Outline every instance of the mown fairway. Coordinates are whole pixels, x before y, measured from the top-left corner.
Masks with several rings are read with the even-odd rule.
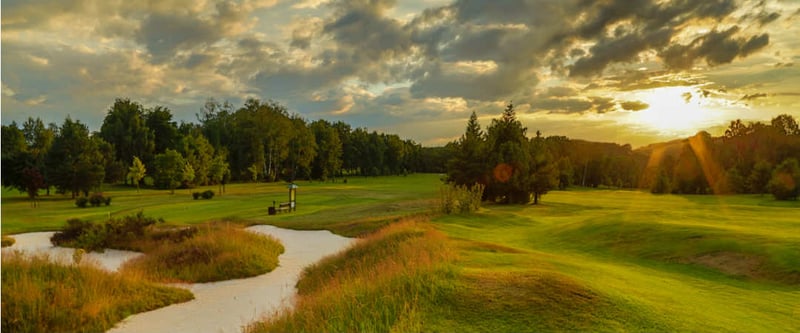
[[[449,237],[448,246],[455,250],[455,261],[446,263],[448,274],[433,274],[429,279],[434,299],[420,301],[412,319],[403,318],[399,327],[425,331],[589,331],[800,332],[800,202],[777,202],[768,196],[656,196],[639,191],[577,190],[548,193],[540,206],[485,206],[477,215],[432,216],[429,223]],[[243,184],[228,186],[227,194],[208,200],[191,200],[191,190],[178,190],[174,196],[160,191],[122,189],[105,191],[114,198],[111,207],[77,209],[69,199],[44,199],[39,208],[31,209],[26,201],[2,194],[3,233],[51,229],[61,226],[68,217],[99,219],[110,214],[128,214],[142,209],[147,216],[162,217],[172,224],[196,223],[219,218],[302,229],[326,228],[345,235],[360,235],[376,229],[404,215],[432,212],[440,183],[437,175],[416,175],[406,177],[350,178],[348,184],[299,182],[298,212],[266,217],[266,208],[273,200],[285,201],[288,192],[282,184]]]

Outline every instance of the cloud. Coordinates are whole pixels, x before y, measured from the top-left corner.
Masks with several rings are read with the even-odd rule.
[[[734,26],[726,30],[721,31],[713,30],[706,34],[693,40],[691,43],[684,45],[676,44],[664,50],[660,55],[664,59],[665,63],[669,68],[676,69],[688,69],[692,67],[696,61],[704,59],[708,65],[713,66],[730,63],[737,57],[745,57],[763,48],[769,44],[769,35],[765,33],[759,35],[747,37],[735,37],[740,30],[739,26]]]
[[[753,100],[761,98],[764,98],[768,96],[766,93],[755,93],[753,94],[747,94],[742,97],[741,100],[747,100],[745,101]]]
[[[640,111],[648,108],[649,104],[639,101],[623,101],[625,102],[620,102],[620,107],[624,109],[624,110],[633,111]]]

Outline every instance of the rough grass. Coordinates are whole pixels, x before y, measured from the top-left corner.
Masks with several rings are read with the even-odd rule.
[[[445,236],[434,230],[418,218],[393,224],[364,239],[339,255],[329,257],[306,269],[298,285],[299,296],[294,310],[287,310],[247,327],[246,332],[396,332],[421,331],[427,311],[438,303],[442,295],[452,288],[451,280],[455,273],[450,265],[454,255]]]
[[[126,262],[120,271],[125,274],[141,275],[151,280],[167,282],[209,282],[257,276],[271,271],[278,266],[278,256],[285,250],[279,241],[270,236],[260,235],[244,230],[240,226],[227,223],[203,225],[196,236],[176,243],[171,241],[139,245],[147,250],[145,255]]]
[[[2,253],[2,332],[101,332],[109,329],[117,322],[134,313],[142,312],[193,299],[192,294],[187,290],[157,285],[146,281],[140,277],[107,272],[89,263],[78,265],[66,265],[54,263],[47,256],[41,255],[30,256],[11,251]]]

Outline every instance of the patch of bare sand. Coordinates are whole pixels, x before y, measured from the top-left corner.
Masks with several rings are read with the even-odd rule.
[[[764,277],[763,270],[765,262],[764,258],[759,256],[735,252],[725,251],[721,251],[694,256],[686,259],[688,263],[694,264],[714,269],[729,275],[751,278],[752,279],[759,279]]]
[[[260,225],[246,228],[254,232],[272,235],[283,243],[286,251],[279,258],[279,266],[270,273],[251,278],[199,284],[185,285],[195,296],[194,300],[131,316],[120,323],[109,332],[119,333],[124,332],[241,332],[242,327],[284,306],[291,306],[296,293],[295,286],[303,268],[327,256],[343,250],[352,243],[354,239],[342,237],[327,231],[300,231],[284,229],[265,225]]]

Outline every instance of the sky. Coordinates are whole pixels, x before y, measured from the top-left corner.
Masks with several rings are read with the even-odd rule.
[[[31,116],[60,125],[68,115],[97,131],[115,98],[128,98],[147,107],[168,106],[177,121],[195,121],[209,97],[239,107],[248,98],[276,101],[309,120],[325,119],[395,134],[429,146],[443,145],[462,136],[471,112],[476,112],[484,128],[511,102],[529,132],[638,146],[692,135],[703,129],[719,136],[731,120],[768,121],[780,113],[800,117],[800,1],[692,0],[558,0],[353,0],[254,0],[222,1],[186,0],[3,0],[1,14],[2,123],[21,122]]]

